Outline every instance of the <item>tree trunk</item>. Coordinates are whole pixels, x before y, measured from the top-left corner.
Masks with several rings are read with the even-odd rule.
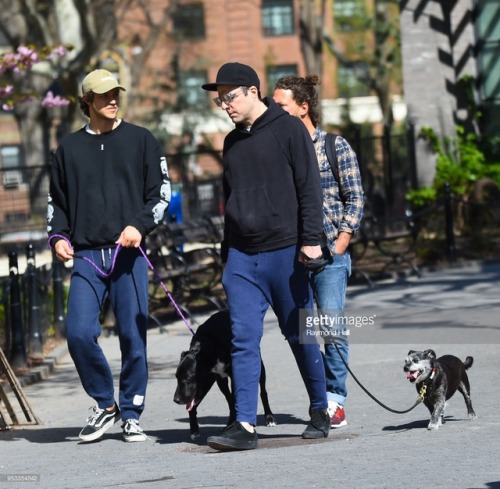
[[[417,135],[424,126],[432,127],[440,137],[453,137],[455,133],[454,109],[456,104],[453,94],[448,91],[454,79],[454,68],[449,61],[450,41],[448,36],[449,28],[445,26],[444,7],[434,2],[425,4],[417,17],[414,12],[419,12],[420,4],[419,0],[408,0],[403,3],[401,13],[401,37],[405,99],[408,107],[408,118],[415,126]],[[431,186],[435,177],[436,160],[426,141],[417,137],[416,144],[418,186]]]
[[[307,74],[316,74],[321,77],[323,66],[322,62],[323,50],[323,29],[326,4],[326,0],[301,0],[300,5],[300,16],[299,23],[301,47]],[[321,90],[319,85],[318,92],[319,99],[321,100]]]

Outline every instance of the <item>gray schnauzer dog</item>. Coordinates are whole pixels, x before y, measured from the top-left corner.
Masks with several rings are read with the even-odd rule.
[[[431,349],[423,351],[410,350],[405,360],[404,370],[407,374],[407,379],[411,382],[416,384],[417,391],[422,395],[424,403],[432,415],[428,426],[428,430],[437,430],[444,421],[444,412],[447,400],[451,398],[457,390],[463,395],[467,408],[469,419],[475,419],[476,415],[473,409],[470,397],[470,385],[466,370],[472,366],[474,357],[468,356],[464,362],[452,355],[446,355],[436,358],[436,353]]]

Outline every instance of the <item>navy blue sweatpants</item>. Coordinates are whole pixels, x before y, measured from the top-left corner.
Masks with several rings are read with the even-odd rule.
[[[297,247],[293,246],[273,251],[248,254],[230,247],[222,281],[227,297],[231,320],[233,337],[232,354],[232,364],[235,393],[237,421],[256,424],[260,370],[260,344],[263,333],[264,316],[270,305],[278,318],[281,331],[287,340],[294,355],[309,396],[311,409],[326,409],[327,404],[324,366],[319,344],[303,344],[299,342],[299,312],[301,308],[312,310],[313,305],[311,292],[303,266],[297,260]]]
[[[115,401],[113,376],[106,358],[98,342],[101,333],[100,314],[105,298],[109,297],[115,315],[122,358],[122,362],[119,385],[119,404],[123,420],[139,418],[143,410],[148,376],[146,344],[148,309],[148,264],[138,249],[121,248],[118,254],[114,271],[110,278],[105,278],[90,264],[82,259],[75,259],[71,279],[68,302],[67,325],[67,337],[68,347],[86,393],[95,400],[100,408],[105,408],[113,405]],[[87,257],[107,273],[111,267],[114,249],[78,251],[78,255]]]

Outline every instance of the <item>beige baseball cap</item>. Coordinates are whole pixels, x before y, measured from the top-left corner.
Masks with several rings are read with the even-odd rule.
[[[118,81],[114,75],[110,72],[106,70],[102,69],[96,69],[88,74],[84,79],[82,83],[82,94],[85,94],[91,91],[94,93],[101,94],[105,93],[116,88],[118,88],[124,91],[126,90]]]

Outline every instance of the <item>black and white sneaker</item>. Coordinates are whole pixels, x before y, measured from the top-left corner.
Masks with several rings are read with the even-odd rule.
[[[140,426],[138,420],[134,419],[128,419],[122,424],[123,434],[124,438],[126,442],[139,442],[146,441],[148,438]]]
[[[86,442],[93,441],[99,438],[120,419],[120,411],[117,405],[115,404],[113,410],[100,409],[97,405],[91,408],[92,413],[86,420],[86,426],[81,431],[79,435],[80,440]]]

